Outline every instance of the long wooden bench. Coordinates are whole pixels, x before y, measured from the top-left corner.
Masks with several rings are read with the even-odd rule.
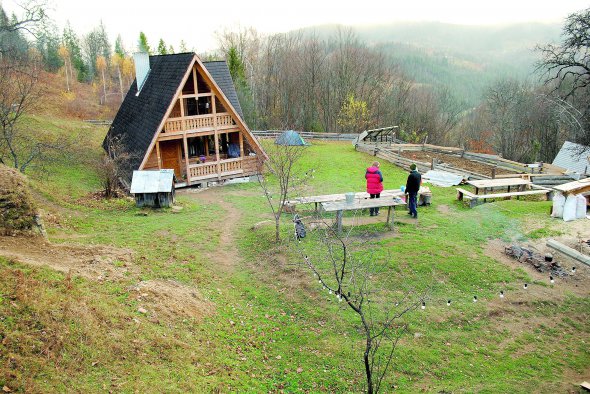
[[[510,199],[514,197],[530,195],[536,195],[545,194],[548,200],[550,198],[551,190],[545,188],[541,189],[525,191],[497,193],[478,195],[461,188],[456,188],[457,192],[457,199],[462,201],[466,201],[469,203],[469,207],[472,208],[480,203],[485,202],[486,199],[495,199],[499,198]]]

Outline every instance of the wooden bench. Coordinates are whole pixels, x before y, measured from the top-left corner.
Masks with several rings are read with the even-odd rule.
[[[499,198],[510,199],[515,196],[535,195],[544,194],[550,199],[551,190],[545,188],[534,190],[514,192],[495,193],[489,194],[477,195],[466,190],[461,188],[456,188],[457,192],[457,199],[463,201],[469,201],[469,207],[472,208],[482,202],[485,202],[486,199],[494,199]]]
[[[401,202],[397,199],[388,199],[381,198],[377,199],[366,199],[356,200],[352,203],[347,203],[346,201],[330,202],[325,202],[321,203],[323,211],[328,212],[336,212],[336,227],[339,234],[342,230],[342,219],[344,211],[372,208],[378,208],[387,207],[388,211],[386,223],[390,230],[393,230],[394,224],[394,211],[396,206],[406,206],[405,202]]]

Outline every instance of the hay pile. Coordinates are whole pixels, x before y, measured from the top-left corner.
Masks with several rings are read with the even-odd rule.
[[[35,235],[43,232],[39,216],[32,199],[26,177],[16,170],[0,164],[0,235]]]

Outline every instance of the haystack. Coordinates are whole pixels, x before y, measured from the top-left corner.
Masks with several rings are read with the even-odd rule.
[[[30,193],[28,181],[25,176],[16,170],[0,164],[0,235],[36,235],[43,232],[39,216]]]

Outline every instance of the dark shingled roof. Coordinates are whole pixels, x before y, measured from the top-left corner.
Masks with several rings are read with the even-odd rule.
[[[116,116],[113,121],[103,145],[105,148],[107,138],[120,138],[125,148],[133,157],[131,168],[138,169],[155,133],[163,118],[192,61],[194,53],[183,53],[179,54],[150,56],[150,71],[138,97],[136,79],[132,84]],[[243,115],[228,67],[225,61],[202,62],[206,68],[239,115],[243,120]]]

